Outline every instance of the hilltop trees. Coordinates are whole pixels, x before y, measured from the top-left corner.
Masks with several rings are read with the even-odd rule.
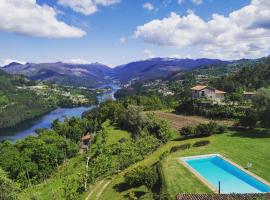
[[[15,145],[7,141],[0,144],[0,167],[7,172],[10,177],[20,183],[22,187],[28,187],[45,179],[47,179],[58,166],[58,165],[62,164],[65,159],[70,158],[77,154],[77,147],[74,143],[69,140],[64,138],[56,133],[52,130],[43,130],[37,137],[30,136],[23,140],[17,142]]]
[[[254,106],[257,111],[261,121],[261,124],[265,127],[266,127],[270,128],[270,92],[270,88],[263,88],[259,90],[258,91],[253,101]]]

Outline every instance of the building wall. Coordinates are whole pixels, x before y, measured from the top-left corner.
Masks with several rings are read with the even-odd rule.
[[[216,95],[215,90],[214,90],[210,88],[206,88],[200,91],[192,90],[192,98],[194,99],[199,98],[203,98],[212,99],[212,100],[220,102],[224,100],[225,95],[223,94],[217,94]]]

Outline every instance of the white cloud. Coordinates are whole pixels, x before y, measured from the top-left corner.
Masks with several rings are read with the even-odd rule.
[[[126,38],[125,37],[121,37],[119,40],[119,43],[122,44],[126,43]]]
[[[154,8],[153,4],[152,4],[149,2],[145,3],[142,5],[143,8],[149,11],[152,11]]]
[[[168,57],[170,58],[175,58],[179,59],[188,58],[192,58],[192,56],[188,54],[187,55],[173,54]]]
[[[98,10],[98,6],[107,6],[119,3],[122,0],[58,0],[58,4],[62,5],[63,6],[70,7],[73,11],[81,13],[85,15],[90,15],[94,13]]]
[[[98,4],[105,6],[107,6],[119,3],[122,1],[120,0],[94,0],[95,3]]]
[[[245,57],[254,57],[263,56],[269,53],[270,45],[270,0],[252,0],[251,4],[231,13],[227,17],[217,14],[213,14],[211,20],[205,21],[194,13],[190,13],[185,16],[180,16],[175,13],[171,13],[170,16],[161,20],[155,20],[138,27],[134,34],[135,37],[140,38],[147,42],[162,46],[171,46],[180,48],[189,47],[197,48],[202,56],[213,57],[217,57],[225,59],[235,59]]]
[[[86,33],[82,30],[76,27],[67,24],[57,19],[57,11],[53,8],[46,5],[38,5],[35,0],[1,0],[0,7],[0,30],[28,35],[36,36],[40,37],[59,38],[83,37]]]
[[[197,5],[199,5],[203,3],[203,0],[190,0],[191,2]],[[187,2],[186,1],[186,0],[179,0],[177,1],[179,5],[180,4]]]
[[[22,64],[26,64],[26,62],[24,61],[13,59],[9,59],[9,58],[5,60],[4,61],[2,65],[3,66],[5,66],[13,62],[14,62]]]
[[[75,59],[72,59],[65,61],[66,63],[75,64],[89,64],[90,62],[90,61],[78,58],[73,58]]]
[[[144,49],[142,53],[143,53],[143,58],[145,59],[149,59],[155,57],[153,51],[149,49]]]

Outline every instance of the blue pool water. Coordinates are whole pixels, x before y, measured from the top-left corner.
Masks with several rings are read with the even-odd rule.
[[[270,192],[270,187],[258,180],[254,177],[248,174],[242,170],[225,160],[221,157],[217,155],[211,155],[211,156],[183,158],[182,160],[192,168],[198,173],[211,185],[218,190],[218,186],[219,180],[221,187],[221,193],[255,193]]]

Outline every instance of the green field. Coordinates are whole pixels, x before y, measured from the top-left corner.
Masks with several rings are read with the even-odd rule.
[[[211,141],[210,145],[203,147],[193,147],[188,150],[180,151],[171,154],[164,159],[161,164],[163,173],[162,188],[163,193],[167,193],[171,199],[175,199],[175,196],[179,193],[211,193],[211,191],[204,185],[185,168],[177,161],[178,157],[196,155],[214,153],[219,153],[242,166],[245,167],[248,162],[254,164],[250,170],[251,171],[268,181],[270,181],[270,176],[269,172],[270,168],[270,132],[255,130],[254,131],[244,132],[233,132],[225,134],[212,136],[208,138],[200,139],[194,139],[183,141],[172,141],[160,148],[155,152],[144,160],[132,166],[118,175],[112,178],[112,180],[108,186],[102,192],[98,199],[111,199],[112,197],[115,199],[127,199],[127,195],[129,191],[137,191],[138,194],[143,194],[141,199],[152,199],[150,192],[145,187],[137,188],[132,188],[128,190],[117,192],[114,187],[124,182],[123,174],[128,170],[137,165],[151,165],[158,161],[159,157],[163,152],[171,149],[171,147],[186,143],[192,144],[197,141],[206,139]],[[92,199],[97,199],[94,195]]]
[[[161,191],[172,199],[179,193],[211,193],[211,191],[178,162],[177,158],[184,156],[188,156],[213,153],[219,153],[242,166],[245,167],[248,162],[254,164],[250,170],[259,176],[270,182],[270,153],[270,132],[265,130],[253,130],[255,131],[235,132],[230,132],[225,134],[212,136],[207,138],[193,139],[182,141],[172,141],[164,145],[152,154],[148,156],[142,161],[139,162],[116,175],[102,180],[98,180],[94,185],[89,186],[89,191],[83,194],[80,199],[94,200],[98,199],[102,200],[117,199],[128,199],[127,195],[130,191],[134,191],[137,196],[141,199],[153,199],[152,193],[144,186],[136,188],[123,189],[119,190],[119,185],[124,184],[124,174],[133,167],[140,165],[145,165],[149,166],[159,161],[160,156],[164,151],[169,151],[172,147],[187,143],[193,144],[197,141],[204,140],[208,140],[211,142],[208,146],[202,147],[192,147],[187,150],[178,151],[170,154],[161,161],[162,181]],[[84,159],[81,155],[70,160],[65,164],[59,168],[58,172],[50,179],[44,183],[27,190],[22,193],[22,199],[29,199],[33,197],[44,200],[53,199],[53,192],[56,199],[60,199],[61,189],[62,185],[61,178],[75,176],[84,171]],[[106,142],[109,144],[117,143],[122,137],[129,139],[130,135],[126,132],[105,124],[106,136],[107,134]]]

